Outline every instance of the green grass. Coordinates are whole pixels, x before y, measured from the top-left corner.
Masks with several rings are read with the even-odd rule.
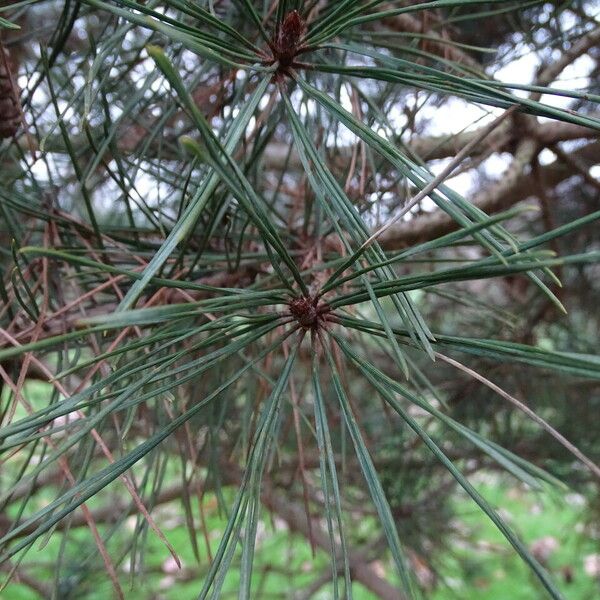
[[[481,485],[480,490],[518,532],[530,547],[537,540],[547,537],[553,537],[557,543],[556,550],[550,555],[546,564],[565,596],[571,600],[592,600],[598,597],[600,581],[595,580],[584,572],[583,563],[586,555],[598,552],[598,540],[593,540],[591,528],[585,526],[586,513],[583,506],[579,506],[580,496],[568,494],[566,502],[552,499],[548,495],[529,492],[520,487],[512,487],[501,481]],[[444,566],[442,572],[450,586],[437,590],[431,597],[435,600],[449,600],[455,598],[476,598],[480,600],[498,600],[506,598],[513,600],[531,600],[545,597],[527,568],[507,546],[498,530],[465,498],[456,500],[456,513],[468,539],[464,545],[457,542],[443,557]],[[566,569],[572,570],[572,583],[566,583],[564,573]]]
[[[506,544],[501,535],[465,495],[458,494],[455,503],[457,534],[448,540],[449,548],[441,553],[437,560],[441,582],[436,590],[428,592],[427,597],[436,600],[470,599],[487,600],[532,600],[545,597],[527,568]],[[555,537],[558,546],[548,559],[547,565],[566,597],[572,600],[595,600],[599,583],[583,571],[584,556],[597,552],[597,545],[585,523],[585,507],[575,502],[567,503],[511,485],[502,477],[491,480],[478,486],[495,507],[502,507],[503,515],[529,544],[547,536]],[[196,598],[208,566],[206,548],[200,545],[201,565],[195,561],[184,522],[183,512],[175,502],[158,508],[157,520],[165,524],[163,530],[183,561],[183,572],[168,572],[169,556],[161,542],[150,532],[145,550],[145,573],[137,575],[130,588],[130,577],[122,566],[119,572],[128,600],[144,600],[158,598],[169,600],[191,600]],[[305,539],[289,533],[286,527],[267,518],[260,523],[253,583],[253,598],[291,598],[293,592],[302,589],[328,568],[328,557],[320,551],[313,560],[310,548]],[[98,600],[112,597],[112,589],[88,535],[82,530],[73,536],[67,548],[62,575],[66,593],[71,587],[71,597]],[[39,580],[48,582],[54,573],[53,561],[59,551],[61,535],[54,535],[46,546],[34,548],[28,555],[23,566]],[[206,514],[212,550],[214,553],[227,520],[219,514],[214,496],[206,495]],[[4,600],[31,600],[39,597],[24,585],[10,583],[0,596]],[[225,580],[222,598],[237,597],[239,577],[239,558]],[[107,546],[113,550],[127,539],[134,521],[131,516]],[[358,600],[368,600],[375,597],[356,583],[353,596]],[[325,586],[315,598],[323,599],[332,598],[330,586]],[[566,583],[563,572],[567,568],[572,569],[572,583]],[[393,570],[391,564],[385,568],[390,574]]]
[[[562,499],[545,492],[534,492],[504,475],[481,473],[474,476],[474,484],[490,503],[517,532],[528,546],[545,537],[553,537],[558,545],[545,563],[568,600],[595,600],[598,596],[600,582],[584,572],[584,557],[598,552],[598,540],[594,538],[586,503],[582,496],[571,494]],[[456,533],[447,540],[448,547],[438,554],[435,563],[439,578],[439,585],[425,595],[433,600],[475,599],[480,600],[533,600],[546,597],[527,567],[508,545],[502,535],[463,491],[458,491],[453,502]],[[197,532],[200,554],[200,564],[194,557],[185,522],[185,514],[178,501],[156,507],[154,517],[183,562],[183,571],[169,571],[170,555],[159,539],[150,531],[144,551],[145,571],[132,579],[127,570],[127,559],[117,569],[128,600],[146,600],[153,598],[168,600],[192,600],[197,597],[209,565],[208,555],[201,531]],[[319,550],[314,557],[306,538],[290,534],[285,524],[264,514],[259,526],[253,582],[253,598],[291,598],[294,592],[304,588],[329,568],[329,556]],[[83,528],[70,532],[70,541],[66,546],[61,574],[64,598],[102,600],[113,597],[113,590],[89,533]],[[45,544],[37,543],[28,554],[22,565],[24,571],[43,583],[50,583],[56,572],[55,562],[60,553],[62,534],[56,532]],[[205,514],[212,555],[216,551],[228,519],[219,510],[216,497],[208,492],[205,496]],[[114,560],[119,554],[119,550],[132,536],[136,517],[128,517],[124,525],[116,530],[106,545]],[[0,594],[0,600],[36,600],[42,597],[23,584],[11,583]],[[49,384],[30,381],[24,388],[25,394],[34,407],[38,408],[48,401]],[[236,598],[239,588],[239,552],[223,586],[222,598]],[[118,482],[87,503],[92,510],[109,505],[115,493],[123,494],[123,488]],[[366,518],[354,532],[354,546],[372,534],[377,521]],[[375,597],[358,583],[353,585],[354,600],[369,600]],[[165,485],[175,484],[182,477],[179,468],[169,465]],[[46,488],[36,496],[38,508],[53,498],[54,491]],[[1,480],[5,486],[19,463],[14,459]],[[324,586],[315,598],[321,600],[332,598],[331,586]],[[395,581],[395,573],[391,562],[379,565]],[[228,505],[236,491],[227,488],[224,492]],[[572,581],[567,583],[564,576],[566,568],[572,572]],[[197,502],[192,499],[197,524]],[[100,526],[101,533],[106,534],[109,527]]]

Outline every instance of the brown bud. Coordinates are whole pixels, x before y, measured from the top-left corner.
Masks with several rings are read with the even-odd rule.
[[[305,24],[298,11],[294,10],[286,15],[280,27],[276,42],[272,46],[274,55],[276,59],[284,69],[291,65],[297,53],[301,37],[305,29]]]
[[[317,327],[319,322],[319,314],[317,308],[313,299],[306,297],[299,297],[291,300],[289,306],[289,310],[291,314],[296,320],[300,326],[306,329]]]
[[[10,67],[7,52],[0,41],[0,139],[13,137],[16,133],[21,122],[21,111],[19,99],[19,91],[17,86],[14,82]]]
[[[297,46],[304,29],[304,23],[297,10],[293,10],[286,15],[281,25],[278,42],[281,50],[295,50]]]

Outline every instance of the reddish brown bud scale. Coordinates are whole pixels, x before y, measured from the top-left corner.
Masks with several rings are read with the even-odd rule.
[[[276,38],[271,44],[274,59],[279,63],[281,69],[284,70],[291,66],[297,54],[300,47],[300,42],[305,30],[305,23],[298,11],[294,10],[286,15],[281,24]]]
[[[279,33],[278,45],[282,50],[291,49],[295,50],[297,46],[304,29],[304,23],[298,11],[294,10],[286,15],[281,26]]]
[[[291,314],[296,320],[300,326],[306,329],[313,329],[318,327],[320,316],[314,300],[308,297],[299,297],[291,300],[289,306],[289,310]]]

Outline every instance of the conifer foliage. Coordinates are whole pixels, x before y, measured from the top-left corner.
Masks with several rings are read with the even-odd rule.
[[[277,597],[307,598],[323,589],[328,597],[418,598],[445,584],[437,560],[454,538],[452,498],[461,493],[498,528],[507,549],[520,557],[548,598],[564,598],[563,586],[502,514],[481,492],[477,477],[489,472],[560,499],[571,486],[585,494],[600,481],[599,449],[587,424],[596,409],[600,362],[597,352],[598,206],[600,29],[594,19],[595,2],[301,0],[28,0],[0,5],[0,555],[5,586],[24,581],[38,597],[95,598],[95,581],[106,597],[141,598],[156,552],[176,565],[173,587],[199,598],[264,598],[274,566],[264,570],[265,539],[284,528],[311,556],[301,564],[291,555]],[[171,536],[163,508],[174,506],[187,537]]]

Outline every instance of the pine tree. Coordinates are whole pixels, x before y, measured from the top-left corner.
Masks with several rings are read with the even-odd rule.
[[[153,579],[151,555],[186,559],[170,593],[185,597],[306,598],[324,589],[331,598],[413,598],[445,584],[438,572],[455,535],[453,499],[462,493],[488,517],[549,597],[562,599],[564,586],[479,489],[477,475],[496,472],[542,494],[589,493],[600,478],[597,420],[598,244],[599,82],[600,30],[593,17],[597,2],[432,1],[276,0],[71,0],[0,5],[0,170],[0,453],[0,561],[10,586],[20,580],[41,598],[154,597],[144,586]],[[265,564],[263,540],[287,530],[293,554],[280,564]],[[163,507],[174,507],[188,538],[169,539]],[[523,57],[537,65],[531,81],[517,67]]]

